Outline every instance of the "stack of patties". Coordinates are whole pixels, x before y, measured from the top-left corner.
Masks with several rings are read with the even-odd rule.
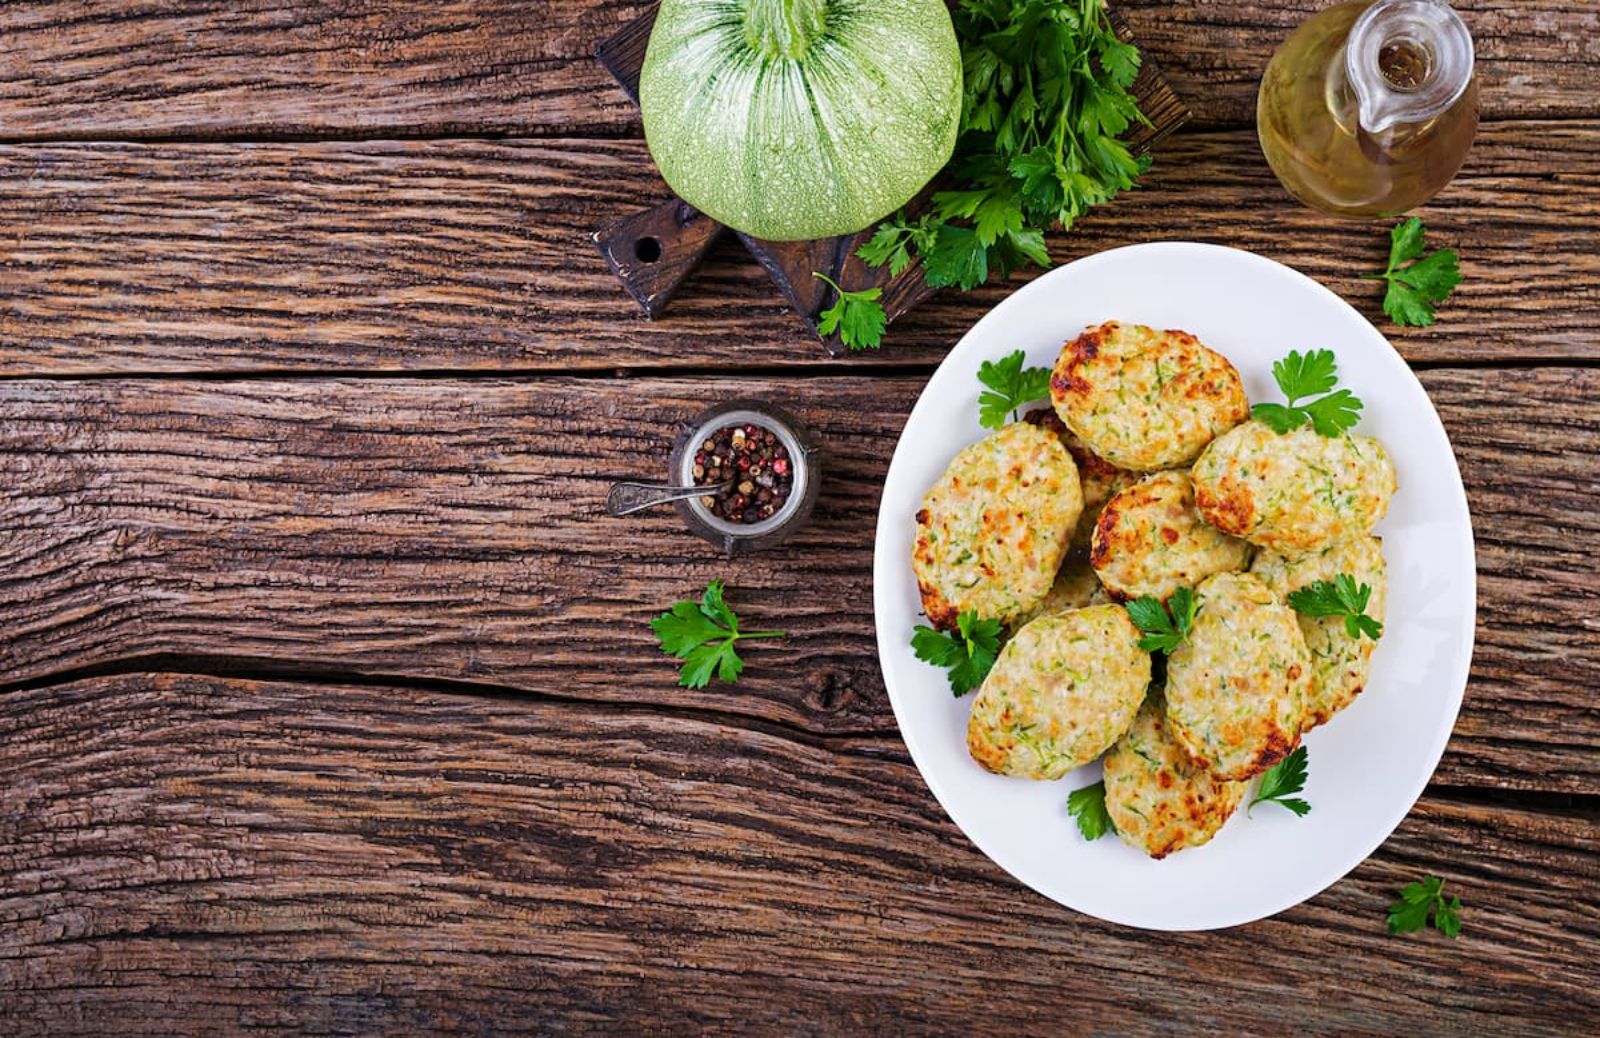
[[[967,745],[977,763],[998,774],[1051,781],[1105,754],[1106,807],[1123,841],[1157,858],[1210,840],[1243,799],[1248,782],[1292,752],[1303,731],[1330,718],[1364,688],[1374,640],[1353,637],[1339,618],[1299,615],[1286,603],[1290,593],[1344,573],[1374,588],[1367,613],[1381,622],[1384,602],[1383,558],[1370,528],[1385,514],[1396,476],[1380,443],[1364,436],[1321,436],[1308,427],[1281,434],[1254,420],[1237,369],[1190,334],[1108,322],[1065,344],[1051,377],[1052,412],[1035,412],[960,453],[918,511],[914,564],[926,613],[936,627],[953,630],[963,609],[1005,624],[1012,632],[970,708]],[[1149,596],[1164,602],[1180,589],[1192,590],[1198,603],[1190,635],[1166,660],[1165,686],[1151,686],[1152,658],[1122,603]]]

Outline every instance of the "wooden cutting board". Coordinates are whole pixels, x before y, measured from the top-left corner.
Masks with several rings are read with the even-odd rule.
[[[681,200],[675,198],[620,219],[593,234],[593,239],[619,279],[652,319],[660,314],[680,284],[727,228]],[[853,234],[798,242],[771,242],[736,232],[750,253],[767,271],[782,294],[815,332],[819,313],[831,302],[832,290],[811,273],[825,273],[848,291],[878,286],[883,292],[880,300],[891,322],[937,292],[924,280],[920,260],[895,277],[886,268],[871,268],[854,254],[875,228]],[[1147,53],[1132,91],[1151,126],[1134,126],[1126,139],[1134,154],[1141,154],[1189,120],[1191,112],[1173,92]],[[656,12],[654,6],[597,47],[596,58],[637,104],[639,78]],[[1120,39],[1137,44],[1126,24],[1113,8],[1109,18]],[[832,356],[847,352],[836,335],[825,336],[817,335]],[[907,207],[914,213],[927,203],[928,191]]]

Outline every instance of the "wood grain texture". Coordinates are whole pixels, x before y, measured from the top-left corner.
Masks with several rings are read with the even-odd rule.
[[[650,6],[639,0],[182,0],[115,4],[93,0],[18,0],[0,6],[0,136],[11,139],[312,136],[369,137],[465,135],[638,134],[638,111],[593,58],[594,46]],[[1600,116],[1599,12],[1593,4],[1554,0],[1459,0],[1476,40],[1485,117]],[[1252,120],[1256,84],[1271,52],[1323,0],[1232,2],[1129,0],[1118,5],[1148,53],[1163,65],[1179,94],[1206,124],[1242,124]]]
[[[302,370],[441,369],[550,370],[816,364],[817,344],[761,271],[731,239],[714,248],[659,322],[644,319],[587,238],[593,228],[669,195],[637,141],[415,142],[240,145],[45,145],[0,147],[0,340],[0,375]],[[1248,131],[1184,134],[1163,143],[1143,186],[1096,210],[1050,244],[1057,260],[1153,239],[1186,238],[1249,248],[1296,266],[1339,292],[1381,325],[1408,359],[1429,362],[1600,359],[1600,122],[1497,123],[1486,128],[1457,183],[1423,212],[1435,242],[1461,251],[1466,280],[1429,330],[1387,327],[1378,285],[1357,275],[1384,267],[1388,239],[1381,224],[1335,220],[1295,204],[1276,184]],[[942,296],[897,322],[886,347],[867,356],[873,363],[927,366],[1022,278],[968,294]]]
[[[441,136],[637,129],[637,109],[592,57],[594,46],[650,6],[635,0],[137,0],[129,4],[88,0],[28,0],[0,5],[0,136],[9,139],[348,137]]]
[[[870,584],[878,486],[922,379],[635,380],[7,382],[0,392],[0,592],[0,681],[44,681],[75,668],[167,653],[285,669],[473,682],[561,698],[728,713],[813,734],[884,734],[895,730],[876,658]],[[1594,641],[1600,597],[1590,563],[1600,552],[1600,369],[1428,371],[1423,378],[1456,441],[1477,526],[1481,622],[1472,684],[1439,781],[1453,785],[1594,794],[1600,791]],[[600,514],[609,479],[660,475],[676,427],[718,397],[772,397],[791,407],[822,441],[826,479],[811,525],[783,548],[732,564],[682,528],[671,511],[616,521]],[[753,647],[742,682],[697,692],[676,687],[677,667],[658,652],[646,621],[715,576],[728,579],[730,598],[750,627],[789,630],[790,640]]]
[[[641,318],[587,234],[667,195],[639,138],[637,110],[591,57],[593,46],[648,6],[645,0],[22,0],[0,4],[0,829],[0,1032],[23,1035],[726,1033],[1540,1035],[1600,1033],[1600,858],[1599,630],[1600,330],[1600,8],[1564,0],[1457,0],[1477,38],[1485,125],[1460,179],[1425,213],[1435,243],[1460,249],[1467,280],[1431,330],[1387,327],[1365,272],[1383,267],[1385,227],[1312,214],[1280,192],[1249,130],[1256,81],[1272,48],[1321,1],[1126,0],[1119,8],[1207,131],[1164,142],[1145,184],[1050,243],[1058,261],[1145,239],[1192,238],[1249,248],[1306,270],[1374,318],[1422,373],[1455,442],[1473,509],[1480,569],[1478,649],[1463,712],[1430,791],[1388,843],[1344,881],[1279,918],[1221,934],[1152,936],[1093,921],[1025,892],[964,840],[928,793],[896,735],[875,656],[869,567],[877,497],[892,446],[929,364],[1017,283],[934,301],[895,325],[888,350],[822,367],[810,335],[735,241],[723,240],[657,323]],[[609,478],[658,475],[678,420],[737,392],[782,398],[824,439],[828,481],[811,527],[792,544],[733,567],[663,513],[621,523],[599,514]],[[789,641],[752,648],[741,684],[686,692],[648,634],[647,619],[720,575],[746,621],[790,629]],[[1385,936],[1383,911],[1400,885],[1432,871],[1467,902],[1463,939]]]
[[[941,812],[896,742],[808,744],[776,735],[644,712],[440,695],[380,687],[323,687],[136,674],[31,692],[0,704],[0,775],[11,807],[0,819],[0,1008],[16,1035],[200,1035],[260,1029],[323,1033],[660,1033],[1283,1034],[1329,1035],[1586,1033],[1600,1018],[1595,955],[1600,925],[1594,901],[1596,820],[1425,799],[1379,852],[1326,892],[1272,920],[1211,934],[1155,935],[1097,922],[1027,892],[971,847]],[[1441,875],[1465,903],[1463,937],[1385,935],[1383,913],[1399,887],[1427,871]],[[1249,824],[1304,824],[1285,816]]]

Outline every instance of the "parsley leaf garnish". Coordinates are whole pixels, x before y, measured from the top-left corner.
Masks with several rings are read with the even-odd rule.
[[[712,580],[708,585],[699,604],[689,600],[677,601],[669,610],[652,621],[651,626],[664,653],[686,661],[680,673],[680,686],[690,688],[706,687],[714,673],[724,683],[737,682],[745,664],[733,647],[738,640],[786,637],[783,632],[770,631],[744,632],[739,630],[737,616],[724,600],[724,584],[719,580]]]
[[[1185,587],[1176,590],[1165,604],[1153,596],[1145,596],[1127,603],[1126,608],[1130,618],[1145,635],[1139,642],[1139,648],[1147,652],[1172,652],[1187,639],[1192,628],[1197,606],[1197,600],[1192,590]]]
[[[1400,900],[1390,906],[1387,918],[1388,929],[1391,934],[1411,932],[1424,928],[1431,911],[1434,927],[1446,936],[1455,939],[1460,931],[1459,911],[1462,906],[1459,897],[1454,897],[1447,902],[1442,891],[1444,880],[1430,875],[1403,888],[1400,893]]]
[[[888,265],[892,276],[900,275],[913,261],[912,249],[923,255],[932,251],[937,237],[936,216],[927,214],[917,221],[907,221],[902,213],[882,222],[868,241],[858,248],[857,255],[871,266]]]
[[[885,222],[856,253],[872,266],[887,264],[896,275],[920,255],[926,282],[932,287],[957,286],[964,291],[1028,264],[1051,265],[1043,233],[1054,224],[1066,229],[1086,210],[1131,187],[1148,166],[1148,157],[1134,157],[1119,138],[1134,122],[1149,124],[1130,91],[1140,66],[1139,50],[1117,38],[1101,0],[961,0],[952,13],[964,63],[961,133],[943,181],[954,185],[933,195],[933,211],[912,223],[902,214]]]
[[[985,282],[989,274],[990,257],[988,248],[981,242],[976,232],[971,228],[945,223],[938,227],[934,240],[934,248],[924,255],[924,276],[929,285],[936,287],[958,286],[963,291],[969,290]]]
[[[1343,617],[1346,631],[1349,636],[1357,639],[1364,635],[1375,641],[1381,636],[1383,624],[1365,613],[1373,589],[1368,584],[1358,584],[1350,574],[1338,574],[1333,581],[1319,580],[1288,594],[1288,602],[1297,612],[1314,617]]]
[[[1445,300],[1462,280],[1457,253],[1450,249],[1439,249],[1423,257],[1425,229],[1420,217],[1412,217],[1392,228],[1390,254],[1387,269],[1383,274],[1362,275],[1368,279],[1382,279],[1388,283],[1382,307],[1394,323],[1405,326],[1427,326],[1435,322],[1435,305]]]
[[[980,424],[985,428],[998,429],[1016,417],[1016,413],[1024,404],[1049,396],[1051,369],[1043,367],[1024,367],[1025,353],[1019,349],[995,362],[983,361],[976,376],[987,389],[979,396]]]
[[[813,277],[823,280],[835,290],[837,298],[833,305],[819,315],[818,332],[824,336],[832,334],[837,330],[841,341],[852,350],[879,347],[887,324],[887,315],[878,300],[882,294],[881,288],[876,287],[846,292],[831,278],[813,271]]]
[[[1267,403],[1254,405],[1250,414],[1279,433],[1286,433],[1310,421],[1318,435],[1335,438],[1357,423],[1363,403],[1345,388],[1330,393],[1337,381],[1337,367],[1334,354],[1329,350],[1315,350],[1303,355],[1298,351],[1293,351],[1272,365],[1274,378],[1287,400],[1287,405]],[[1311,396],[1319,396],[1301,405],[1300,401]]]
[[[911,644],[917,659],[948,669],[948,679],[953,695],[960,696],[980,686],[997,658],[1002,625],[996,620],[981,620],[973,610],[965,610],[958,616],[957,633],[944,633],[920,624],[914,629]]]
[[[1086,841],[1095,841],[1108,832],[1116,832],[1116,827],[1105,806],[1105,782],[1101,781],[1073,791],[1068,795],[1068,812],[1075,820],[1080,833]]]
[[[1306,801],[1290,795],[1303,791],[1307,776],[1308,752],[1306,746],[1300,746],[1278,763],[1267,770],[1261,777],[1256,793],[1247,810],[1248,815],[1257,803],[1266,802],[1278,803],[1301,818],[1311,810],[1311,805]]]

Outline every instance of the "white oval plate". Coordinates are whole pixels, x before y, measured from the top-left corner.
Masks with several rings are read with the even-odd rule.
[[[929,787],[953,820],[981,850],[1027,886],[1070,908],[1125,925],[1165,930],[1202,930],[1248,923],[1294,906],[1335,882],[1375,850],[1409,812],[1438,763],[1457,715],[1469,670],[1475,626],[1475,556],[1465,492],[1447,435],[1421,384],[1380,333],[1336,294],[1288,267],[1251,253],[1212,245],[1174,242],[1136,245],[1089,256],[1045,274],[1007,298],[965,334],[933,376],[907,421],[885,481],[876,536],[874,574],[875,621],[885,682],[904,740]],[[1389,570],[1387,622],[1365,691],[1353,705],[1308,736],[1310,814],[1300,819],[1271,803],[1238,812],[1210,843],[1154,862],[1111,836],[1085,843],[1065,809],[1068,792],[1100,779],[1098,762],[1052,783],[994,776],[971,761],[964,744],[970,697],[952,697],[943,671],[916,660],[908,645],[914,626],[924,621],[910,564],[913,518],[923,496],[958,450],[986,434],[978,423],[978,365],[1022,347],[1030,365],[1052,366],[1063,343],[1085,328],[1111,319],[1191,332],[1237,365],[1252,402],[1279,400],[1270,365],[1290,349],[1333,349],[1342,382],[1366,403],[1358,431],[1381,438],[1397,466],[1400,489],[1380,527]]]

